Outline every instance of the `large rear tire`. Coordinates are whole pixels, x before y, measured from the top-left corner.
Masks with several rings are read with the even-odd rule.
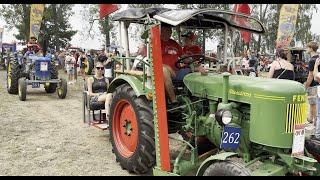
[[[18,81],[20,77],[20,66],[18,62],[16,61],[11,61],[8,63],[7,72],[7,90],[9,94],[18,94]]]
[[[56,87],[57,87],[56,83],[45,83],[44,86],[46,93],[50,94],[55,92],[56,91]]]
[[[222,161],[211,164],[205,171],[203,175],[206,176],[250,176],[251,174],[250,170],[246,168],[242,165],[239,163],[232,161],[228,160],[226,161]]]
[[[18,93],[20,101],[24,101],[26,100],[27,88],[26,78],[20,78],[18,82]]]
[[[94,67],[93,59],[89,57],[88,57],[84,60],[83,64],[84,62],[85,68],[85,74],[87,75],[91,75],[92,73],[92,71]]]
[[[132,172],[139,174],[147,173],[155,164],[155,146],[154,135],[153,112],[151,102],[147,100],[144,96],[137,97],[134,91],[130,85],[126,84],[119,86],[113,94],[113,99],[111,105],[110,122],[110,138],[115,155],[122,168],[125,169],[131,173]]]
[[[51,79],[58,79],[58,71],[54,61],[51,61],[50,75]],[[48,93],[52,93],[56,92],[57,87],[57,83],[46,83],[44,86],[46,92]]]

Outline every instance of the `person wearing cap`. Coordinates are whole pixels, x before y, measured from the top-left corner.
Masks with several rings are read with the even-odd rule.
[[[202,51],[199,45],[194,44],[196,39],[197,39],[197,37],[194,33],[189,31],[185,34],[184,34],[180,36],[185,38],[184,40],[185,44],[183,48],[183,52],[185,55],[189,55],[200,54],[202,53]]]
[[[195,44],[197,37],[193,32],[190,31],[186,33],[180,36],[183,37],[184,37],[184,43],[185,43],[183,48],[183,52],[184,56],[197,55],[197,54],[202,55],[202,50],[200,46]],[[217,59],[209,56],[205,56],[205,59],[208,60],[215,62],[216,60]],[[205,72],[205,68],[204,70],[203,66],[198,66],[196,70],[197,71],[201,72]]]
[[[169,25],[163,23],[162,25],[161,23],[161,36],[160,34],[161,44],[162,55],[163,67],[164,81],[165,89],[170,101],[170,103],[175,103],[177,102],[176,97],[174,91],[173,84],[172,80],[174,79],[178,80],[182,80],[185,74],[187,74],[186,70],[184,69],[179,70],[175,65],[175,64],[179,58],[183,55],[183,51],[182,48],[175,40],[171,39],[172,31],[172,27]]]
[[[320,84],[318,82],[314,80],[314,73],[313,73],[315,65],[315,61],[319,58],[319,55],[316,53],[318,49],[318,43],[314,42],[309,42],[307,45],[306,52],[311,57],[308,64],[308,71],[309,71],[306,83],[305,82],[305,87],[307,91],[309,104],[310,104],[310,111],[309,115],[308,120],[310,123],[314,123],[315,121],[317,112],[316,111],[316,102],[317,86]],[[318,67],[318,71],[320,71],[319,66]]]
[[[283,49],[277,49],[276,54],[276,59],[271,65],[270,72],[269,70],[268,78],[284,79],[293,80],[294,80],[295,75],[294,72],[294,66],[289,62],[287,54],[289,52],[287,52]]]
[[[191,72],[189,68],[178,69],[175,65],[179,58],[185,56],[184,52],[182,48],[175,40],[171,39],[172,32],[172,28],[170,25],[166,24],[162,23],[164,24],[161,24],[161,48],[162,52],[163,68],[165,88],[167,94],[169,98],[170,103],[177,103],[176,97],[174,92],[174,88],[172,80],[182,81],[185,75],[186,75]],[[206,71],[203,67],[201,64],[201,66],[196,66],[195,71],[205,72]]]

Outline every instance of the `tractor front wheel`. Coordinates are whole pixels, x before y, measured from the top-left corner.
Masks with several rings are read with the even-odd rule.
[[[18,81],[20,77],[20,70],[19,63],[15,61],[11,61],[8,63],[7,72],[7,89],[8,93],[13,94],[18,94]]]
[[[58,97],[61,99],[65,99],[65,98],[67,94],[67,81],[65,79],[61,78],[60,80],[61,80],[57,89]]]
[[[137,97],[134,91],[130,85],[126,84],[119,86],[113,94],[113,99],[111,105],[110,122],[110,138],[115,155],[122,168],[125,169],[131,173],[132,172],[139,174],[147,173],[155,164],[155,145],[154,136],[153,113],[151,102],[147,100],[144,96]]]
[[[26,79],[24,78],[20,78],[18,82],[18,93],[20,101],[24,101],[26,100],[27,86]]]
[[[239,163],[233,161],[227,160],[228,161],[223,161],[214,163],[212,164],[205,170],[204,175],[205,176],[250,176],[251,174],[250,170],[249,170]]]

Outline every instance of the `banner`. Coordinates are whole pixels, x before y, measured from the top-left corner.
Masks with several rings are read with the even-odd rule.
[[[293,37],[295,30],[296,23],[299,6],[299,4],[283,4],[280,11],[279,23],[277,36],[276,47],[277,48],[284,48],[289,46]]]
[[[4,28],[0,28],[0,53],[2,53],[2,44],[3,34]]]
[[[242,13],[248,15],[250,15],[250,8],[248,4],[235,4],[233,11],[238,13]],[[247,31],[242,31],[244,30],[240,31],[241,36],[245,43],[246,44],[248,44],[250,42],[251,38],[251,33]],[[240,23],[245,23],[245,20],[243,19],[239,19]]]
[[[100,4],[100,12],[99,10],[100,19],[102,19],[106,16],[118,10],[118,6],[114,4]]]
[[[41,24],[44,10],[44,4],[33,4],[31,5],[30,18],[30,37],[34,36],[35,37],[38,39],[38,38],[40,31]]]

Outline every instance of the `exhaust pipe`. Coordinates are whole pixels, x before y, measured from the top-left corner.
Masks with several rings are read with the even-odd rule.
[[[228,103],[228,99],[229,85],[229,77],[231,74],[227,72],[223,72],[225,73],[222,73],[223,77],[223,93],[222,102],[223,104],[227,104]]]

